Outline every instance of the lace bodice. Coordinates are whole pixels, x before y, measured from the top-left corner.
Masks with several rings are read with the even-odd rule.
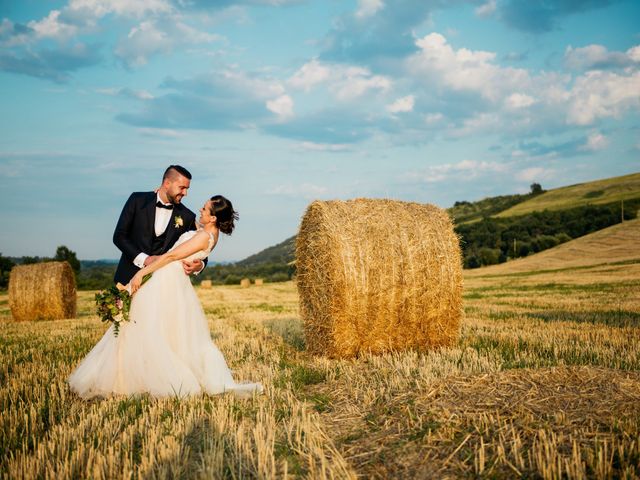
[[[183,260],[191,261],[197,259],[204,260],[202,259],[207,258],[213,248],[215,242],[215,238],[213,234],[209,232],[209,242],[207,248],[196,252],[191,255]],[[192,230],[184,233],[180,236],[176,242],[169,251],[170,251],[176,248],[180,245],[186,242],[195,236],[195,234],[199,232],[199,230]]]

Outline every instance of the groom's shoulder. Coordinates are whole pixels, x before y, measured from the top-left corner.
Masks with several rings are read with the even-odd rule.
[[[129,197],[129,201],[142,201],[146,200],[155,199],[156,195],[156,193],[152,191],[153,192],[133,192]]]
[[[150,191],[146,192],[133,192],[130,197],[139,198],[146,198],[155,197],[157,196],[156,192]]]
[[[195,217],[195,213],[187,207],[184,204],[180,203],[180,210],[181,210],[183,214],[189,215]]]

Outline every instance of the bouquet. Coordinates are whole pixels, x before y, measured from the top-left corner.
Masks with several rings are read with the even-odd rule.
[[[130,287],[119,284],[110,287],[95,294],[96,312],[103,322],[112,322],[114,329],[114,336],[118,336],[121,321],[129,321],[129,315],[131,300]],[[143,277],[141,284],[143,284],[151,277],[151,273]]]

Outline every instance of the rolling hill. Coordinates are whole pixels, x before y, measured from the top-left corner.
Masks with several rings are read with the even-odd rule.
[[[496,217],[509,217],[523,215],[536,211],[549,210],[564,210],[586,205],[599,205],[626,200],[637,199],[640,195],[640,172],[628,175],[621,176],[553,189],[517,204],[494,215]]]
[[[249,266],[270,263],[289,263],[294,260],[296,235],[291,237],[276,245],[267,248],[236,263],[236,265],[243,266]]]
[[[596,265],[616,263],[640,263],[640,218],[612,226],[570,241],[539,253],[504,263],[466,271],[465,275],[471,276],[498,275],[548,270],[555,270]]]

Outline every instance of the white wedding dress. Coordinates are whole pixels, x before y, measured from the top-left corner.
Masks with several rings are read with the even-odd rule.
[[[119,333],[115,338],[112,325],[68,378],[71,389],[84,398],[129,395],[147,392],[156,397],[193,395],[204,392],[212,394],[231,392],[239,396],[249,396],[255,392],[260,393],[263,389],[259,383],[239,384],[235,382],[222,354],[211,339],[208,323],[202,307],[188,276],[184,272],[180,261],[175,261],[156,271],[131,299],[130,321],[121,323]],[[188,260],[206,258],[212,249],[214,240],[211,234],[208,248],[191,255]],[[197,232],[189,231],[181,235],[173,248],[191,239]]]

